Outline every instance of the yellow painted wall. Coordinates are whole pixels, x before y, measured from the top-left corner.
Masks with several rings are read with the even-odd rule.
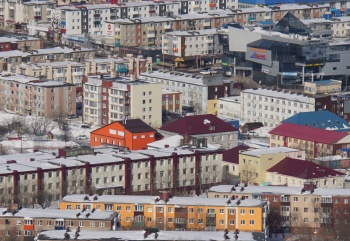
[[[207,114],[211,114],[216,115],[219,107],[218,108],[219,104],[218,105],[219,100],[217,99],[213,99],[215,100],[208,100],[207,103]]]

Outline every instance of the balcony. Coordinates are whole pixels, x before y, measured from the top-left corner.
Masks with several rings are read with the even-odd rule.
[[[66,23],[65,21],[61,21],[61,25],[64,25],[65,27]]]
[[[149,10],[149,13],[155,13],[155,10]]]
[[[24,230],[34,230],[34,225],[32,224],[28,224],[26,225],[25,223],[24,228]]]
[[[64,73],[57,73],[56,76],[57,78],[61,78],[64,77]]]
[[[209,3],[209,7],[212,8],[212,7],[216,7],[216,3]]]
[[[170,24],[166,25],[164,25],[164,29],[172,29],[172,25]]]
[[[100,14],[94,14],[95,19],[96,17],[100,17]]]
[[[42,17],[40,16],[34,16],[34,19],[37,20],[41,20]]]
[[[117,71],[120,73],[125,73],[129,70],[128,69],[127,67],[119,67],[119,65]]]
[[[60,29],[61,34],[62,33],[66,33],[66,29]]]
[[[208,218],[215,218],[216,214],[215,216],[215,213],[207,213],[206,216]]]
[[[155,38],[155,33],[148,33],[147,36],[149,38]]]
[[[94,21],[94,25],[100,25],[101,23],[101,21]]]
[[[77,72],[73,72],[73,76],[82,76],[83,74],[83,72],[81,71]]]
[[[120,42],[116,42],[114,46],[116,47],[120,47],[121,43],[120,45]]]
[[[211,22],[209,21],[205,21],[203,24],[204,27],[210,27],[211,26]]]
[[[248,21],[255,21],[257,19],[254,17],[250,17],[249,16]]]
[[[41,8],[34,8],[35,13],[36,12],[40,12],[41,10]]]
[[[154,31],[155,29],[155,27],[153,26],[149,27],[146,29],[149,31]]]

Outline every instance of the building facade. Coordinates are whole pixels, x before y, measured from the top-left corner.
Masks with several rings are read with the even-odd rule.
[[[100,197],[95,201],[91,201],[92,197],[80,195],[65,196],[60,204],[60,209],[65,210],[69,208],[76,209],[76,205],[82,203],[91,209],[94,208],[102,210],[115,210],[119,213],[118,222],[122,230],[127,230],[147,228],[158,228],[161,230],[189,230],[216,231],[228,229],[229,231],[233,231],[237,229],[241,231],[256,231],[260,232],[264,231],[265,226],[264,222],[269,209],[268,204],[261,200],[255,200],[252,202],[245,200],[232,200],[229,198],[214,199],[197,197],[169,197],[170,193],[166,192],[161,192],[159,197],[155,196],[118,196],[112,199],[112,196],[104,196]]]
[[[152,126],[159,127],[162,122],[162,103],[161,84],[140,80],[131,75],[130,78],[123,77],[111,78],[107,78],[90,77],[85,81],[84,79],[83,90],[84,94],[83,99],[84,110],[83,119],[85,123],[89,123],[101,126],[118,120],[122,120],[130,118],[138,118]]]
[[[55,81],[40,81],[39,78],[9,73],[2,73],[0,80],[0,87],[1,91],[0,95],[1,101],[1,109],[14,114],[39,116],[44,117],[53,117],[59,113],[68,115],[71,114],[76,114],[76,86]]]

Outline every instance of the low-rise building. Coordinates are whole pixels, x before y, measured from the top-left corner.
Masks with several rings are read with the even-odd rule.
[[[158,228],[162,230],[201,230],[206,231],[223,230],[227,229],[231,231],[238,229],[241,231],[248,231],[263,232],[265,227],[265,219],[269,209],[268,203],[262,200],[232,200],[228,198],[213,199],[204,197],[179,197],[175,196],[171,197],[169,192],[161,192],[159,197],[155,196],[142,196],[132,195],[114,196],[104,195],[96,198],[83,195],[67,195],[60,203],[60,209],[65,210],[69,208],[76,209],[76,205],[82,205],[90,209],[111,210],[117,210],[119,214],[118,219],[118,223],[123,230],[129,229],[146,228]]]
[[[320,80],[322,81],[309,82],[305,82],[304,85],[304,93],[313,95],[320,94],[336,93],[341,91],[342,83],[342,81],[334,80]]]
[[[337,150],[350,147],[350,137],[348,133],[344,132],[340,132],[313,127],[293,124],[289,123],[283,123],[269,132],[270,136],[270,146],[273,147],[285,146],[286,147],[297,148],[305,151],[307,157],[311,159],[315,157],[321,157],[335,155]]]
[[[1,52],[6,51],[16,50],[25,51],[40,49],[42,48],[42,40],[38,38],[23,36],[19,36],[15,37],[0,37],[0,50]]]
[[[201,194],[210,186],[217,183],[221,183],[224,165],[231,169],[233,164],[223,163],[222,150],[216,145],[211,145],[198,147],[193,145],[187,145],[174,148],[166,147],[150,150],[125,151],[110,147],[95,147],[93,155],[76,151],[74,156],[63,158],[58,158],[54,155],[41,152],[0,156],[0,174],[3,178],[0,184],[0,203],[4,205],[15,200],[22,203],[24,199],[31,203],[36,203],[36,198],[45,193],[55,201],[70,193],[90,193],[95,191],[99,193],[120,194],[152,194],[159,190],[169,190],[174,193]]]
[[[45,117],[53,117],[60,114],[76,114],[76,86],[69,84],[51,80],[45,81],[41,81],[36,77],[27,76],[10,73],[3,73],[0,76],[0,96],[1,100],[0,109],[12,113],[23,115],[29,115]]]
[[[9,235],[19,236],[23,240],[32,239],[36,236],[43,230],[66,230],[81,228],[81,229],[93,231],[98,230],[102,231],[115,230],[116,226],[114,220],[118,215],[118,213],[112,211],[88,210],[82,210],[83,208],[76,210],[41,209],[22,208],[17,204],[9,204],[7,208],[0,208],[0,219],[2,226],[0,233],[4,236],[11,236]]]
[[[260,149],[252,150],[240,151],[239,156],[239,162],[240,182],[252,184],[256,183],[260,185],[264,183],[266,179],[266,171],[281,161],[286,157],[305,159],[305,152],[296,149],[285,147],[276,147],[272,148]]]
[[[309,182],[314,182],[317,187],[340,188],[344,187],[344,180],[345,174],[329,168],[322,166],[310,161],[297,159],[286,157],[278,163],[270,168],[266,170],[266,182],[272,185],[281,185],[303,187],[304,183]]]
[[[147,124],[158,128],[162,122],[162,103],[161,84],[142,80],[136,79],[134,75],[130,75],[130,78],[124,77],[111,77],[100,75],[96,77],[90,77],[83,81],[83,109],[84,107],[83,118],[83,122],[101,126],[116,121],[127,119],[139,118]]]
[[[350,218],[349,214],[350,206],[349,201],[350,197],[348,189],[342,188],[316,187],[314,183],[309,182],[300,187],[272,186],[248,186],[244,187],[228,185],[221,185],[212,187],[208,192],[208,197],[213,198],[232,198],[239,199],[243,196],[247,198],[267,200],[270,202],[270,217],[267,222],[276,223],[284,228],[297,235],[305,235],[316,236],[325,232],[328,234],[334,234],[332,230],[336,231],[338,226],[341,230]],[[274,229],[270,229],[270,233],[273,235]],[[345,231],[345,238],[347,234]]]
[[[158,131],[165,137],[176,135],[180,135],[188,137],[193,137],[197,139],[197,143],[201,141],[205,144],[211,143],[212,144],[219,144],[225,149],[229,149],[237,146],[238,142],[238,130],[230,124],[224,121],[213,115],[209,114],[205,115],[186,116],[169,123],[163,126]]]
[[[125,120],[113,122],[98,129],[91,132],[90,135],[90,146],[94,147],[99,146],[106,144],[121,147],[125,147],[129,150],[139,150],[147,148],[147,144],[156,141],[156,131],[151,127],[139,119],[128,119],[130,120]]]
[[[216,106],[215,105],[217,115],[218,117],[227,118],[240,118],[241,116],[241,97],[239,96],[230,96],[228,97],[223,97],[218,99],[218,102]]]

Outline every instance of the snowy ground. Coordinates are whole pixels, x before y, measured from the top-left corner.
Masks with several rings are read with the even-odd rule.
[[[0,143],[11,153],[19,152],[22,147],[23,152],[28,150],[39,149],[46,149],[51,150],[61,148],[67,146],[73,147],[80,145],[76,139],[77,136],[82,135],[90,136],[90,132],[98,128],[98,127],[93,126],[89,129],[81,128],[82,123],[80,117],[75,119],[71,119],[66,122],[68,122],[71,134],[71,141],[67,142],[55,140],[48,140],[45,138],[41,138],[42,140],[38,141],[34,141],[35,137],[31,136],[23,136],[22,140],[5,140]],[[0,125],[6,125],[14,119],[19,117],[18,115],[8,113],[4,112],[0,112]],[[55,135],[59,135],[61,133],[56,122],[52,122],[51,132]],[[39,117],[28,116],[22,117],[21,115],[20,118],[25,118],[25,122],[29,125]],[[7,134],[6,137],[17,137],[16,133],[12,132]]]

